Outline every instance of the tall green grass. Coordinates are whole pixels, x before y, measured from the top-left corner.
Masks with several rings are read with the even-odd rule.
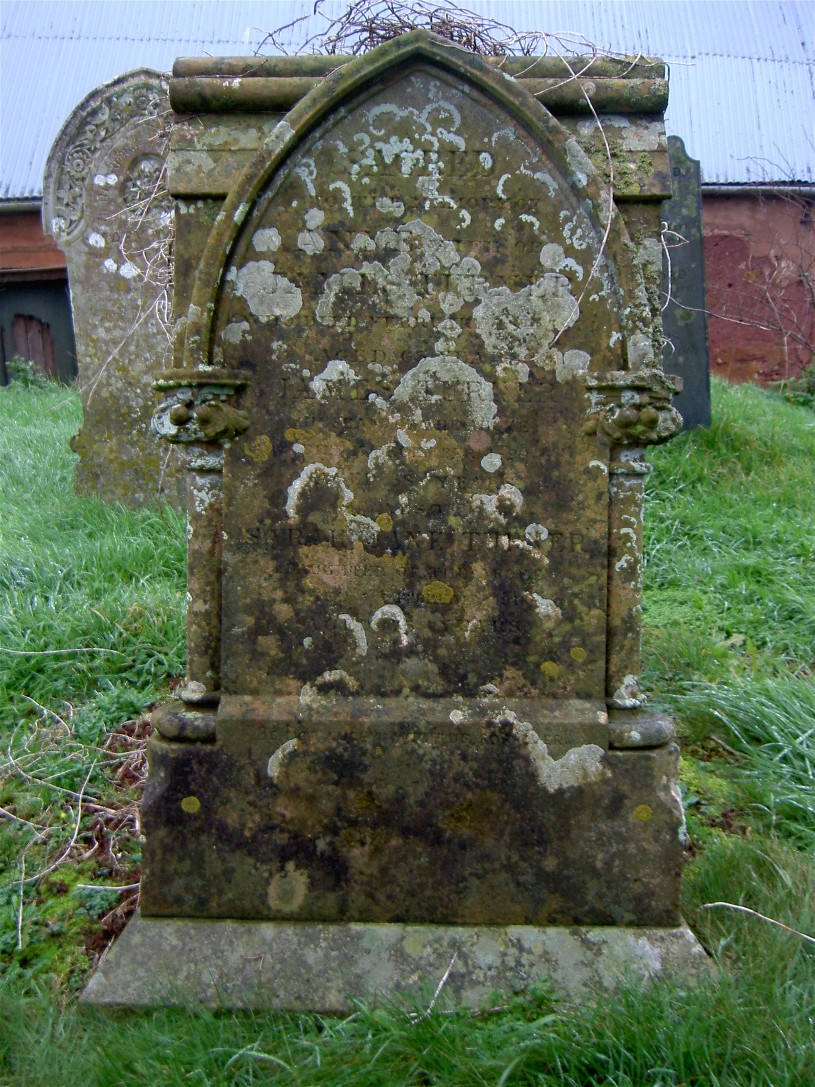
[[[815,1082],[815,946],[794,932],[815,936],[815,744],[813,542],[815,538],[815,415],[764,392],[714,383],[714,424],[655,451],[649,487],[645,613],[646,678],[654,700],[672,708],[684,738],[683,776],[691,838],[685,881],[685,915],[720,967],[694,991],[666,983],[576,1007],[555,1000],[544,985],[520,997],[498,997],[482,1015],[438,1009],[416,1021],[417,1004],[362,1007],[345,1019],[169,1009],[115,1016],[78,1009],[74,1000],[118,893],[108,887],[138,866],[139,845],[126,769],[129,749],[110,748],[110,732],[153,700],[183,665],[183,522],[171,512],[129,511],[73,496],[68,438],[78,426],[79,410],[62,389],[0,389],[0,650],[0,770],[0,929],[0,1082],[20,1087],[129,1087],[147,1082],[173,1087],[258,1084],[359,1085],[565,1085],[571,1087],[798,1087]],[[106,848],[83,859],[96,841]]]
[[[0,685],[0,729],[51,710],[63,718],[78,711],[99,726],[141,711],[184,665],[183,605],[186,572],[182,520],[172,511],[129,510],[72,494],[73,457],[68,453],[68,440],[79,428],[82,410],[77,396],[70,397],[61,386],[30,390],[13,384],[0,390]]]

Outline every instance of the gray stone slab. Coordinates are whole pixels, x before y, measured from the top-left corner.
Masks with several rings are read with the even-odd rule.
[[[662,314],[666,345],[662,356],[665,372],[682,377],[683,387],[674,403],[684,420],[684,429],[710,425],[711,417],[704,257],[701,200],[700,163],[687,154],[682,139],[670,135],[668,145],[673,183],[673,197],[664,204],[664,217],[669,233],[667,237],[670,260],[664,255],[663,287],[668,299]]]
[[[616,989],[625,978],[643,981],[669,978],[692,982],[707,973],[710,961],[692,932],[684,924],[674,928],[487,926],[439,926],[388,924],[265,923],[259,922],[145,919],[137,915],[104,959],[84,991],[83,1002],[112,1008],[200,1003],[214,1008],[257,1008],[295,1012],[306,1010],[342,1014],[352,1010],[355,1003],[399,995],[432,995],[443,978],[446,1005],[480,1007],[495,992],[521,992],[546,977],[564,998],[581,1001]]]

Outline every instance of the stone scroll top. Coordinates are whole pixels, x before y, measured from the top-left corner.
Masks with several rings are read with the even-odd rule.
[[[591,698],[604,696],[608,473],[603,444],[584,434],[586,373],[626,363],[614,272],[599,255],[603,231],[579,190],[590,168],[573,145],[551,154],[486,94],[421,65],[322,122],[261,191],[226,268],[213,329],[212,364],[252,375],[239,403],[252,424],[227,453],[223,560],[225,688],[283,694],[309,688],[375,695],[509,694]]]

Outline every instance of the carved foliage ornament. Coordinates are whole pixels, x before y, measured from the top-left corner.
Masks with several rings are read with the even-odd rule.
[[[153,416],[152,429],[160,437],[173,443],[203,443],[220,442],[228,444],[249,427],[249,416],[229,402],[239,388],[246,384],[247,376],[233,372],[209,371],[176,371],[155,382],[155,388],[165,391],[172,391],[172,395],[160,405]]]
[[[637,447],[665,442],[678,433],[683,425],[681,415],[670,403],[672,395],[681,390],[681,379],[654,369],[637,371],[610,371],[587,374],[586,379],[591,404],[584,432],[606,439],[611,445]]]

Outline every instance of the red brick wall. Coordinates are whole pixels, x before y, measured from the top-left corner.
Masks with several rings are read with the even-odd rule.
[[[67,274],[65,256],[52,239],[43,233],[39,210],[0,214],[0,279],[18,281],[29,279],[64,278]]]
[[[812,363],[815,350],[815,191],[811,201],[794,195],[703,195],[703,216],[709,339],[711,371],[735,381],[774,381],[797,375],[804,367]]]

